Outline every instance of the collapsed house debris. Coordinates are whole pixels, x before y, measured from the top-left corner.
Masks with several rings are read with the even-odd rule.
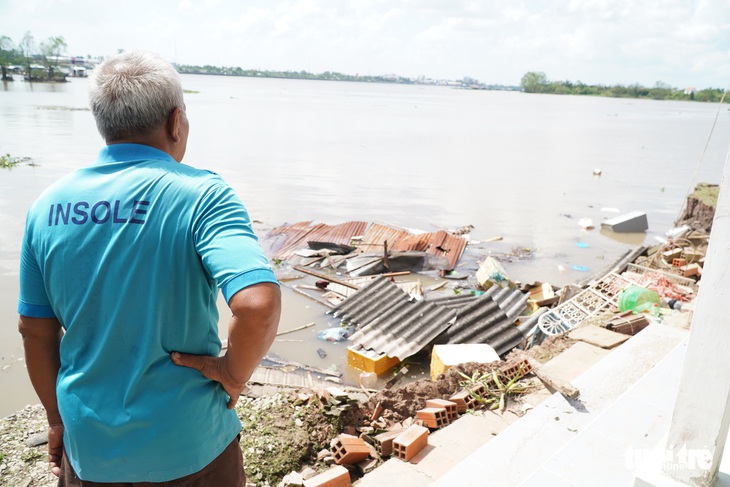
[[[417,255],[403,267],[393,266],[394,256],[410,242],[415,244],[403,252],[425,252],[439,259],[451,258],[447,266],[433,260],[424,267],[433,270],[454,269],[468,239],[459,244],[456,234],[415,234],[382,225],[353,222],[332,227],[307,222],[276,230],[275,257],[287,261],[291,268],[318,278],[316,286],[299,286],[300,290],[317,291],[330,316],[340,318],[342,326],[355,330],[348,336],[347,364],[369,378],[394,370],[395,377],[377,392],[368,391],[368,400],[360,404],[361,418],[347,433],[364,440],[366,447],[341,438],[327,455],[337,467],[347,466],[351,477],[364,474],[388,456],[407,462],[419,457],[417,450],[428,444],[428,434],[448,425],[460,414],[483,407],[523,415],[531,406],[518,399],[520,392],[535,385],[524,377],[534,376],[550,391],[557,391],[573,401],[581,393],[564,376],[537,360],[540,356],[556,357],[576,344],[607,350],[617,347],[651,323],[663,320],[674,312],[691,313],[709,237],[705,231],[679,221],[660,245],[630,249],[605,269],[574,284],[559,289],[544,281],[525,285],[511,280],[501,261],[486,256],[473,279],[464,284],[439,282],[426,288],[410,273],[423,272],[420,262],[427,262]],[[392,385],[408,374],[404,360],[423,351],[431,358],[431,376],[391,390]],[[643,233],[644,214],[618,216],[616,232],[625,231],[624,222],[635,226],[627,230]],[[643,289],[652,300],[626,299],[628,289]],[[421,428],[412,443],[396,439],[414,426]],[[444,347],[478,345],[479,350],[452,353]],[[517,378],[505,375],[505,368],[513,370],[519,362],[524,373]],[[343,485],[349,485],[349,478],[340,471],[321,475],[339,475]],[[359,461],[349,466],[347,458],[355,458]]]
[[[524,349],[537,345],[548,337],[567,332],[589,319],[607,314],[605,326],[623,332],[636,333],[643,325],[641,320],[623,316],[612,319],[620,313],[619,298],[628,285],[657,289],[663,303],[674,300],[680,304],[693,298],[696,280],[700,278],[708,236],[701,230],[695,231],[689,226],[675,228],[666,242],[651,248],[641,246],[626,252],[596,276],[560,289],[545,283],[521,284],[511,281],[503,265],[491,256],[485,257],[475,275],[478,288],[456,295],[442,285],[424,290],[419,280],[395,278],[431,270],[446,271],[455,269],[467,245],[469,227],[463,231],[416,233],[383,224],[354,221],[336,225],[302,222],[275,228],[268,234],[271,257],[287,262],[293,269],[318,278],[316,286],[295,285],[291,288],[331,308],[327,313],[337,318],[352,331],[339,334],[351,342],[347,354],[347,364],[355,369],[379,375],[411,356],[440,344],[487,344],[501,357],[517,347]],[[605,222],[614,231],[644,232],[647,214],[632,212]],[[318,291],[316,295],[304,291]]]
[[[270,231],[267,237],[272,258],[276,260],[289,260],[300,258],[300,265],[338,268],[344,263],[350,276],[370,275],[385,272],[409,271],[422,272],[432,270],[449,271],[455,268],[467,245],[467,239],[463,236],[440,230],[436,232],[415,234],[406,230],[376,223],[354,221],[332,226],[320,223],[304,222],[281,226]]]

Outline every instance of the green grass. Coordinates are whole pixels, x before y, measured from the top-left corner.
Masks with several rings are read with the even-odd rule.
[[[689,197],[697,200],[709,207],[716,208],[719,192],[719,186],[701,183],[696,186],[695,190]]]

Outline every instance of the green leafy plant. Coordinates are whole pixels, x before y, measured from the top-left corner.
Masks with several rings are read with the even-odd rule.
[[[506,407],[506,400],[508,395],[518,395],[528,392],[531,388],[531,384],[520,381],[525,376],[522,364],[518,372],[511,379],[496,369],[491,371],[482,372],[475,370],[470,377],[462,372],[458,372],[464,380],[460,381],[460,386],[467,390],[476,401],[495,410],[504,411]]]

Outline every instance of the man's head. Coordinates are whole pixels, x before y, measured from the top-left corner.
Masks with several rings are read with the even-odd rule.
[[[141,51],[132,51],[123,53],[109,58],[93,70],[89,82],[89,103],[100,133],[108,144],[135,141],[144,141],[156,136],[155,134],[182,138],[182,154],[178,146],[175,150],[180,157],[170,155],[181,161],[187,139],[187,121],[181,83],[179,75],[172,65],[155,54]],[[173,146],[181,141],[170,140]],[[158,147],[169,152],[166,147]]]

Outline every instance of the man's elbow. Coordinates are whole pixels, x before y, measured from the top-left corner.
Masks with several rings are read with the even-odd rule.
[[[239,317],[255,315],[266,324],[274,327],[278,326],[279,319],[281,312],[281,291],[278,285],[271,283],[261,283],[243,289],[234,295],[229,301],[229,305],[233,314]]]
[[[34,318],[21,315],[20,314],[18,322],[18,330],[24,340],[27,339],[36,339],[57,340],[62,333],[60,324],[56,318]]]

